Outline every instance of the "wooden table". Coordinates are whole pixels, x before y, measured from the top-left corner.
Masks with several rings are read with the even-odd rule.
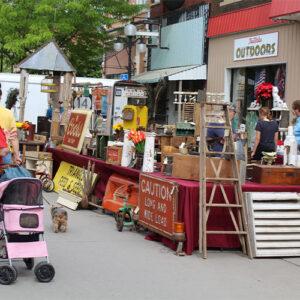
[[[45,143],[40,141],[19,141],[20,146],[22,146],[22,163],[25,163],[26,157],[25,152],[26,154],[27,146],[33,147],[36,147],[36,151],[38,152],[40,151],[40,147],[43,146],[44,146]]]

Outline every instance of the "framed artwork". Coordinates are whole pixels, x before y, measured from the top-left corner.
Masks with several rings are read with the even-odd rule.
[[[89,127],[90,119],[91,119],[92,111],[88,110],[84,110],[74,109],[76,110],[72,110],[68,124],[63,138],[62,147],[65,149],[78,153],[81,151],[86,134]]]

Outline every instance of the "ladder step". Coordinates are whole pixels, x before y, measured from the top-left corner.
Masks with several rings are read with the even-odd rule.
[[[231,103],[227,102],[222,102],[224,103],[216,102],[205,102],[205,104],[210,105],[225,106],[227,106]]]
[[[209,178],[211,177],[207,178],[206,179],[207,182],[220,181],[235,182],[239,182],[239,179],[237,178],[216,178],[218,177],[214,178]]]
[[[224,151],[226,152],[211,151],[206,151],[206,154],[216,154],[223,155],[221,154],[226,155],[233,155],[236,153],[234,152],[228,152]]]
[[[207,204],[204,206],[209,207],[213,207],[228,208],[242,208],[243,206],[239,204],[226,204],[218,203],[220,204],[216,203],[211,203],[213,204]]]
[[[245,231],[206,231],[207,234],[232,234],[243,235],[247,235],[247,232]]]
[[[231,129],[232,127],[231,126],[217,125],[206,125],[205,128],[221,129]]]

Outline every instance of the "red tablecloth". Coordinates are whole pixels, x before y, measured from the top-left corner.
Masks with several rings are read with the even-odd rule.
[[[198,207],[199,199],[199,183],[195,181],[191,181],[183,180],[171,177],[166,177],[159,173],[155,173],[154,176],[163,177],[175,181],[179,184],[178,219],[185,223],[186,237],[185,250],[187,254],[192,254],[193,250],[198,249],[199,219],[199,211]],[[89,160],[95,163],[95,171],[100,174],[100,179],[96,185],[94,193],[101,199],[104,194],[107,182],[110,176],[115,173],[138,180],[140,171],[136,170],[107,164],[103,161],[90,157],[72,153],[62,150],[54,149],[50,149],[53,155],[54,165],[54,175],[61,161],[65,161],[78,166],[87,166]],[[208,230],[232,230],[233,226],[228,211],[222,208],[214,208],[211,212],[208,222]],[[239,248],[240,246],[237,236],[231,235],[209,235],[207,241],[208,247],[213,248]],[[294,192],[300,192],[300,186],[282,186],[262,185],[257,183],[247,182],[243,187],[244,192],[252,191],[273,192],[289,191]],[[231,202],[234,198],[233,187],[229,185],[225,188]],[[214,202],[224,202],[223,197],[220,190],[217,189]],[[167,239],[162,237],[158,237],[162,242],[170,247],[175,248],[175,244]],[[208,198],[212,189],[210,184],[207,191]]]

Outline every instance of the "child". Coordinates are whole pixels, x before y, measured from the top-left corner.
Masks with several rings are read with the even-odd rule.
[[[261,160],[262,156],[262,152],[272,152],[276,151],[276,147],[278,139],[278,125],[276,121],[272,120],[270,109],[267,107],[262,107],[259,111],[259,120],[257,124],[255,129],[256,131],[256,135],[255,142],[251,157],[255,160]]]
[[[9,152],[8,144],[7,143],[5,134],[2,128],[0,126],[0,164],[3,163],[3,157],[7,155]]]

